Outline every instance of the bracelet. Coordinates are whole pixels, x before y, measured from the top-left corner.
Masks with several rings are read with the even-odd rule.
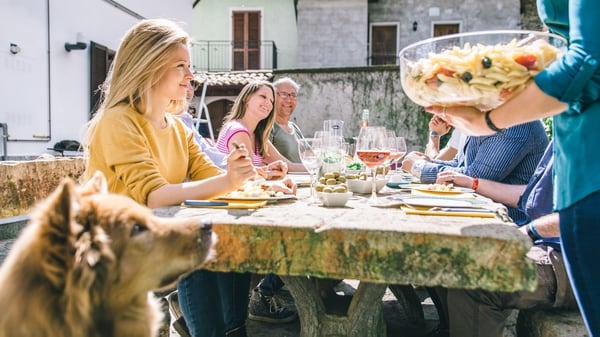
[[[471,187],[474,191],[477,190],[479,183],[479,178],[475,177],[474,179],[473,177],[473,182]]]
[[[533,241],[535,241],[541,239],[542,237],[536,229],[535,228],[534,223],[532,220],[527,226],[527,233]]]
[[[430,132],[430,137],[439,137],[439,134],[437,132],[433,131]]]
[[[493,131],[497,132],[501,132],[505,129],[497,127],[492,121],[490,118],[490,114],[492,110],[487,110],[489,111],[485,112],[485,120],[488,127],[489,128]]]

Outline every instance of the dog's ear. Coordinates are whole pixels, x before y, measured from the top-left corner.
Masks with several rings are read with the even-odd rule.
[[[74,209],[78,208],[78,203],[75,193],[75,189],[74,182],[70,179],[64,179],[57,189],[47,198],[45,203],[38,211],[36,217],[43,235],[48,241],[44,248],[48,250],[44,257],[42,264],[43,271],[52,285],[57,289],[61,289],[64,287],[66,274],[72,265],[73,243],[72,235],[73,231],[71,226],[73,221]]]
[[[108,188],[106,179],[104,175],[101,171],[96,171],[92,177],[82,186],[80,187],[79,192],[82,196],[85,196],[93,194],[104,194],[108,193]]]

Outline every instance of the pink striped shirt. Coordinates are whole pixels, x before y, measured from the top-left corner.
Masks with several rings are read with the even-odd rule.
[[[217,149],[221,152],[225,154],[229,154],[229,144],[232,137],[236,134],[241,132],[246,133],[252,140],[252,136],[249,130],[238,121],[240,120],[234,120],[223,125],[219,134],[216,144]],[[254,150],[252,154],[253,164],[256,166],[260,167],[265,165],[263,158],[258,152],[258,149],[255,143]]]

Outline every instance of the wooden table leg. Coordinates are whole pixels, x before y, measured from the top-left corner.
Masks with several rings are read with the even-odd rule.
[[[313,281],[306,277],[281,276],[294,298],[300,321],[301,330],[300,337],[322,337],[335,336],[358,337],[383,337],[387,335],[386,325],[383,316],[382,301],[387,285],[362,282],[358,286],[346,315],[341,316],[328,314],[324,304]]]

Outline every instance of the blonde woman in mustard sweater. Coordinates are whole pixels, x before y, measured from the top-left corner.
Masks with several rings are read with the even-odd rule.
[[[118,49],[106,81],[103,86],[101,106],[89,125],[83,141],[88,157],[85,177],[89,178],[98,169],[107,177],[110,191],[128,195],[140,203],[153,208],[178,204],[187,199],[207,199],[239,188],[247,179],[255,176],[255,170],[244,146],[229,152],[226,172],[215,166],[201,150],[194,140],[192,132],[178,119],[170,114],[180,111],[185,102],[187,89],[192,77],[188,34],[170,20],[142,20],[127,32]]]

